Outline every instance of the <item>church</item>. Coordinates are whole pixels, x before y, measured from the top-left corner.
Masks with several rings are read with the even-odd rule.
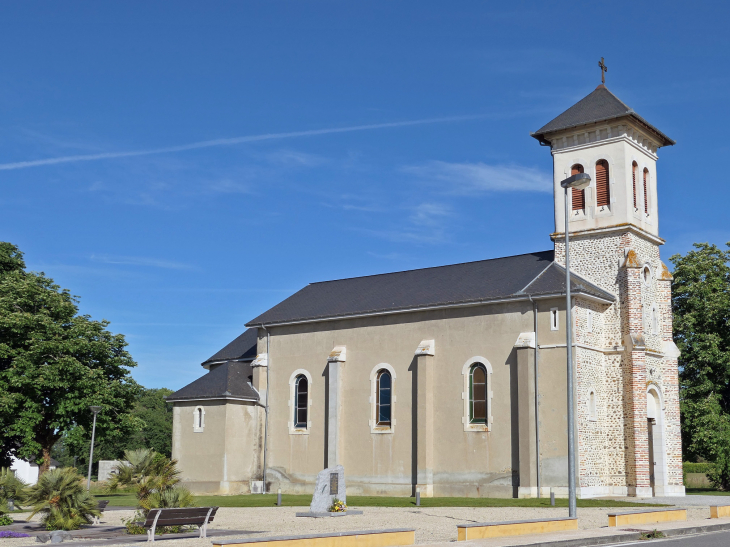
[[[179,462],[184,484],[195,493],[228,494],[272,492],[311,494],[318,471],[340,464],[345,467],[349,495],[432,496],[527,497],[567,495],[568,479],[565,248],[565,229],[570,236],[577,496],[684,496],[680,427],[677,348],[672,339],[671,274],[660,258],[657,158],[659,148],[676,144],[602,85],[531,135],[552,154],[555,228],[549,250],[480,261],[310,284],[246,324],[247,330],[202,364],[207,373],[167,398],[174,406],[173,455]],[[559,182],[577,172],[591,175],[590,187],[569,192],[569,222],[565,226],[564,193]]]

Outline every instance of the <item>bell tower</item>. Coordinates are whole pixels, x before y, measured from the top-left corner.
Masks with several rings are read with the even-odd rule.
[[[659,238],[656,162],[658,148],[676,143],[660,131],[648,123],[601,84],[590,94],[540,129],[532,135],[542,144],[551,147],[554,168],[555,220],[555,233],[564,232],[564,202],[559,182],[576,172],[585,172],[591,176],[592,182],[586,190],[572,192],[570,199],[570,232],[598,232],[618,226],[630,225],[647,235]]]
[[[559,182],[575,173],[588,172],[592,183],[584,190],[569,190],[569,218],[571,271],[616,296],[614,303],[600,305],[577,296],[572,303],[574,343],[578,447],[579,497],[619,495],[642,496],[661,495],[684,495],[679,414],[677,348],[672,338],[671,275],[659,256],[660,245],[657,170],[658,149],[676,143],[637,114],[601,83],[594,91],[531,135],[550,149],[553,157],[555,231],[551,236],[555,245],[555,262],[565,265],[564,191]],[[589,407],[595,409],[588,415],[584,410]],[[606,66],[601,61],[602,77]]]

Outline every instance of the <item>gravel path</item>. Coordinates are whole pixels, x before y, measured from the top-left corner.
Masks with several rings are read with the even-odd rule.
[[[422,544],[448,542],[456,539],[456,525],[464,523],[532,519],[567,516],[567,508],[417,508],[351,507],[363,510],[365,514],[344,517],[319,519],[296,517],[294,513],[308,510],[302,507],[220,508],[210,529],[244,530],[254,532],[240,537],[256,537],[282,535],[309,534],[320,532],[398,528],[416,528],[416,543]],[[578,508],[579,526],[583,530],[607,527],[607,514],[615,510],[621,511],[627,508]],[[131,517],[135,512],[122,510],[103,513],[102,525],[121,525],[123,520]],[[210,547],[210,539],[165,540],[164,547]],[[709,518],[708,505],[701,506],[679,503],[688,507],[688,520]],[[35,545],[34,538],[3,539],[1,547],[21,547]]]

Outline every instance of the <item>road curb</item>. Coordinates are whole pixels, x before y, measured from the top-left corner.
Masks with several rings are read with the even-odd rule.
[[[632,542],[640,540],[642,532],[624,532],[626,533],[607,536],[603,536],[582,538],[532,543],[519,546],[521,547],[586,547],[613,544]],[[730,523],[724,523],[720,524],[663,530],[662,531],[666,537],[672,537],[730,530]],[[646,533],[653,530],[647,529]]]

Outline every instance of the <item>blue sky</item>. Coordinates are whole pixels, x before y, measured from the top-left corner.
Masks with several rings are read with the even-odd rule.
[[[661,256],[687,251],[695,240],[723,244],[730,239],[727,212],[730,196],[723,163],[728,154],[730,42],[727,4],[704,2],[269,2],[3,2],[0,9],[0,238],[21,246],[30,268],[43,271],[81,297],[81,311],[111,321],[111,330],[125,334],[138,365],[133,374],[143,386],[180,388],[203,373],[198,364],[240,333],[249,320],[310,282],[483,259],[548,249],[553,226],[550,153],[528,135],[594,89],[600,81],[597,59],[606,57],[608,88],[679,144],[661,150],[658,166],[660,233],[667,241]]]

